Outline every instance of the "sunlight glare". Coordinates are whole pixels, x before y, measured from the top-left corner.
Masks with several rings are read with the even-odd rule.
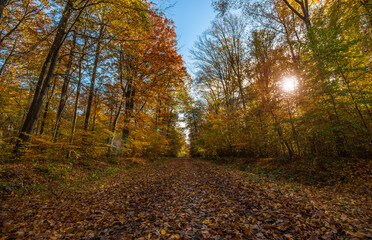
[[[287,77],[283,79],[282,85],[282,89],[286,92],[292,92],[296,90],[297,84],[297,79],[294,77]]]

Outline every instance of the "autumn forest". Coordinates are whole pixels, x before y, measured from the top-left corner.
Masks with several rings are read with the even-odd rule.
[[[160,12],[151,9],[149,4],[138,1],[128,1],[99,2],[88,1],[64,1],[60,2],[48,1],[6,1],[3,12],[9,14],[2,17],[2,29],[1,106],[1,128],[2,146],[5,151],[23,155],[36,154],[54,156],[67,155],[73,158],[80,156],[97,156],[118,152],[129,155],[145,155],[153,152],[157,143],[162,146],[158,154],[176,154],[182,140],[174,125],[178,98],[182,97],[183,79],[187,76],[181,57],[177,53],[174,29],[171,21]]]
[[[371,211],[372,104],[372,2],[364,0],[211,0],[210,5],[216,15],[188,52],[192,61],[181,54],[175,23],[167,12],[178,3],[170,1],[113,0],[0,0],[0,239],[367,239],[372,238]]]

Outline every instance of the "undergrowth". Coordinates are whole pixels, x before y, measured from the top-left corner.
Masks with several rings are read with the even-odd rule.
[[[32,194],[49,195],[54,195],[61,191],[77,191],[86,190],[96,185],[98,181],[103,181],[103,179],[111,177],[120,172],[136,168],[147,163],[147,160],[141,159],[129,159],[111,158],[103,160],[74,160],[62,159],[58,161],[44,160],[30,160],[12,161],[4,158],[0,163],[0,198],[5,198]]]
[[[323,159],[319,158],[311,159],[295,159],[291,160],[285,159],[272,159],[274,158],[258,159],[228,158],[218,158],[218,159],[209,160],[215,164],[223,166],[227,168],[253,173],[257,175],[275,180],[285,181],[294,184],[292,185],[301,184],[315,186],[324,188],[328,190],[332,190],[346,192],[352,192],[358,194],[372,196],[371,192],[372,188],[371,183],[371,161],[368,159],[354,159],[350,158],[334,159]]]

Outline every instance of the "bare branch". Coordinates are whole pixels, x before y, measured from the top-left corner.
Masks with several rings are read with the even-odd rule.
[[[287,1],[289,0],[283,0],[290,9],[299,17],[304,21],[306,21],[305,18],[306,17],[302,15]]]

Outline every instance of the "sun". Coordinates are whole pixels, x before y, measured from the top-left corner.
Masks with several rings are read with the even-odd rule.
[[[294,77],[285,77],[282,82],[281,84],[281,88],[286,92],[292,92],[296,90],[297,86],[297,79]]]

